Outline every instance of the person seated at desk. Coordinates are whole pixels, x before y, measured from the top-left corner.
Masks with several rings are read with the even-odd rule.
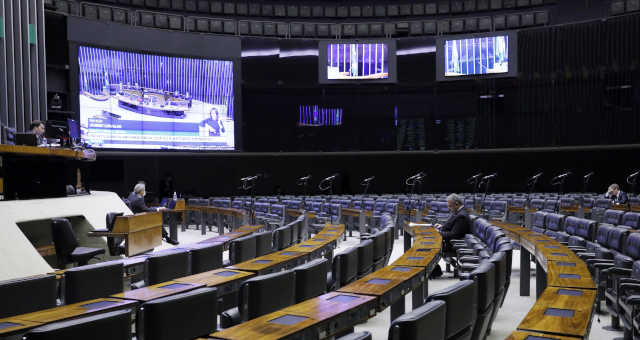
[[[143,183],[139,183],[134,186],[134,189],[128,197],[130,203],[131,209],[134,214],[159,211],[166,208],[159,208],[147,207],[143,197],[146,195],[146,185]],[[162,231],[162,236],[165,241],[173,245],[179,244],[179,242],[172,240],[167,232],[163,226]]]
[[[32,133],[36,135],[37,139],[37,145],[39,146],[44,145],[46,140],[44,136],[45,134],[45,126],[43,122],[39,120],[36,120],[31,122],[30,127]]]
[[[445,254],[450,252],[454,249],[450,241],[456,239],[462,239],[471,231],[471,221],[463,204],[463,200],[458,194],[452,194],[447,197],[447,202],[448,208],[452,214],[444,225],[436,224],[435,226],[438,230],[443,238],[442,253]],[[434,277],[438,277],[442,275],[441,269],[438,264],[434,269],[432,275]],[[455,266],[455,262],[450,264]]]
[[[620,190],[619,185],[614,183],[609,186],[607,192],[604,197],[608,199],[611,199],[613,204],[626,204],[628,200],[626,193]]]

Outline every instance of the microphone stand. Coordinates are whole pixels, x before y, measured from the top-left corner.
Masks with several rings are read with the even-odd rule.
[[[333,195],[333,184],[336,177],[337,176],[331,176],[329,177],[324,179],[319,183],[318,188],[321,192],[329,191],[329,195]],[[329,184],[328,186],[324,187],[323,186],[327,181]]]
[[[361,181],[361,186],[363,186],[364,187],[363,192],[364,196],[365,195],[367,194],[372,181],[374,180],[372,179],[365,179],[362,183]]]
[[[297,185],[302,187],[303,194],[306,196],[308,195],[308,182],[309,176],[305,177],[303,177],[298,179],[297,181]]]
[[[552,178],[551,185],[554,186],[558,186],[558,194],[561,196],[564,190],[564,183],[567,177],[569,176],[570,172],[567,172],[567,173],[556,176],[553,180]]]
[[[592,172],[585,176],[584,175],[583,182],[583,193],[586,193],[588,188],[588,185],[593,174],[593,172]]]
[[[640,171],[638,171],[628,176],[626,180],[629,185],[630,183],[632,187],[632,191],[634,195],[637,195],[637,189],[638,179],[640,172]]]

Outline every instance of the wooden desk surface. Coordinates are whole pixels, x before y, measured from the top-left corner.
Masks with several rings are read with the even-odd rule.
[[[85,157],[82,151],[76,151],[72,149],[64,148],[56,148],[40,147],[17,145],[10,145],[0,144],[0,154],[12,154],[30,156],[41,156],[60,157],[78,159]]]
[[[44,310],[15,316],[12,319],[28,322],[34,322],[44,324],[63,320],[81,316],[85,316],[109,310],[121,309],[129,307],[133,307],[137,305],[137,301],[132,301],[110,298],[101,298],[81,302],[69,305],[66,305]]]
[[[553,335],[544,334],[540,333],[524,331],[515,331],[509,335],[505,340],[529,340],[528,336],[529,337],[536,337],[541,340],[576,340],[576,337],[568,337]]]
[[[232,241],[236,239],[250,234],[254,232],[252,231],[235,231],[233,232],[232,232],[206,239],[198,242],[199,243],[227,243]]]
[[[413,246],[419,248],[436,249],[440,249],[442,246],[442,237],[438,234],[437,234],[433,236],[429,235],[421,235],[417,237],[413,243]]]
[[[406,281],[410,280],[414,277],[420,275],[424,275],[424,268],[418,267],[396,266],[386,266],[358,280],[338,289],[338,292],[353,293],[367,295],[380,296],[386,293],[398,285]]]
[[[0,319],[0,337],[4,334],[12,333],[18,331],[25,331],[25,330],[43,325],[43,323],[37,322],[19,320],[14,317],[7,317],[9,318]]]
[[[548,286],[571,288],[595,289],[596,287],[587,266],[581,261],[575,262],[575,266],[567,266],[559,265],[557,261],[549,261],[547,264],[547,278]]]
[[[221,339],[249,339],[272,340],[279,339],[302,331],[318,323],[346,312],[352,309],[375,299],[375,297],[361,295],[332,292],[320,296],[286,308],[251,320],[230,328],[214,333],[210,334],[210,337]],[[302,317],[306,319],[292,325],[285,325],[269,322],[273,320],[286,315],[290,315]],[[342,302],[332,299],[339,295],[347,295],[356,298],[347,302]]]
[[[243,262],[235,264],[225,268],[244,271],[259,272],[267,269],[299,258],[309,254],[305,252],[292,251],[288,249],[265,255]]]
[[[318,250],[319,249],[324,247],[325,245],[324,243],[311,241],[306,241],[290,247],[286,249],[289,251],[302,252],[307,253],[311,253]]]
[[[226,267],[214,270],[205,272],[184,277],[173,280],[182,283],[201,284],[210,287],[214,287],[234,281],[247,279],[255,275],[254,273],[228,269]]]
[[[547,287],[541,296],[537,299],[536,303],[530,310],[518,327],[519,330],[533,331],[566,336],[576,336],[581,337],[585,336],[591,321],[592,308],[595,300],[596,290],[571,289],[567,289],[552,287]],[[550,309],[568,310],[569,315],[561,316],[545,315],[551,313]],[[575,293],[579,292],[580,296],[566,295],[559,294],[559,292],[566,292]]]
[[[255,232],[265,227],[263,226],[265,225],[244,225],[237,229],[236,230],[236,231],[243,232],[247,231],[251,232]]]
[[[341,211],[342,215],[345,216],[360,216],[361,212],[361,210],[350,208],[342,208]]]
[[[407,266],[420,267],[424,268],[430,265],[433,261],[438,255],[440,251],[440,247],[435,248],[433,247],[423,248],[418,244],[414,244],[414,247],[405,252],[402,256],[392,263],[392,265],[397,266]]]
[[[198,283],[184,283],[176,281],[168,281],[162,283],[112,295],[111,297],[129,300],[135,300],[143,302],[149,301],[163,297],[185,292],[198,288],[204,287],[204,284]],[[176,285],[171,288],[167,287],[171,285]]]

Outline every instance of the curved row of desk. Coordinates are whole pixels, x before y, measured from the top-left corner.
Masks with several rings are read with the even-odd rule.
[[[304,338],[321,339],[335,336],[370,318],[390,306],[392,320],[404,313],[405,296],[412,291],[414,309],[421,306],[426,295],[428,278],[432,270],[439,260],[442,241],[440,234],[434,228],[416,227],[410,230],[415,239],[413,246],[406,250],[403,255],[391,264],[380,269],[334,291],[303,302],[248,321],[236,326],[211,334],[210,337],[217,339],[296,339]],[[295,246],[293,250],[297,250],[300,246]],[[322,232],[316,236],[322,236]]]
[[[530,262],[533,255],[536,263],[536,286],[537,300],[515,331],[506,339],[510,340],[535,339],[588,339],[594,308],[596,293],[596,287],[586,264],[566,246],[547,236],[521,226],[502,222],[492,221],[493,224],[501,228],[508,237],[521,246],[520,263],[520,296],[530,296]]]
[[[344,225],[327,225],[323,230],[312,238],[283,250],[274,252],[254,259],[231,266],[175,279],[157,284],[104,297],[0,319],[0,338],[20,339],[22,334],[33,328],[56,322],[88,316],[111,311],[129,308],[137,308],[140,304],[157,299],[205,287],[215,287],[218,291],[218,298],[235,292],[239,289],[242,282],[257,275],[292,268],[305,261],[310,260],[331,252],[339,238],[345,233]],[[261,226],[244,226],[232,232],[201,241],[205,243],[228,243],[234,239],[260,230]],[[142,265],[147,258],[143,256],[138,256],[121,260],[125,268]],[[61,278],[65,271],[57,271],[55,275]],[[160,251],[169,252],[180,247]]]

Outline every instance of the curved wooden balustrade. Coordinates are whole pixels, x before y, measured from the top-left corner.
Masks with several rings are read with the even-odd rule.
[[[506,339],[513,340],[525,339],[529,336],[537,336],[544,339],[588,338],[593,314],[596,292],[596,288],[586,264],[566,246],[551,238],[521,226],[492,220],[493,224],[501,228],[509,238],[521,245],[521,261],[520,296],[529,296],[530,266],[531,255],[536,260],[536,284],[537,298],[536,302],[514,332]]]

